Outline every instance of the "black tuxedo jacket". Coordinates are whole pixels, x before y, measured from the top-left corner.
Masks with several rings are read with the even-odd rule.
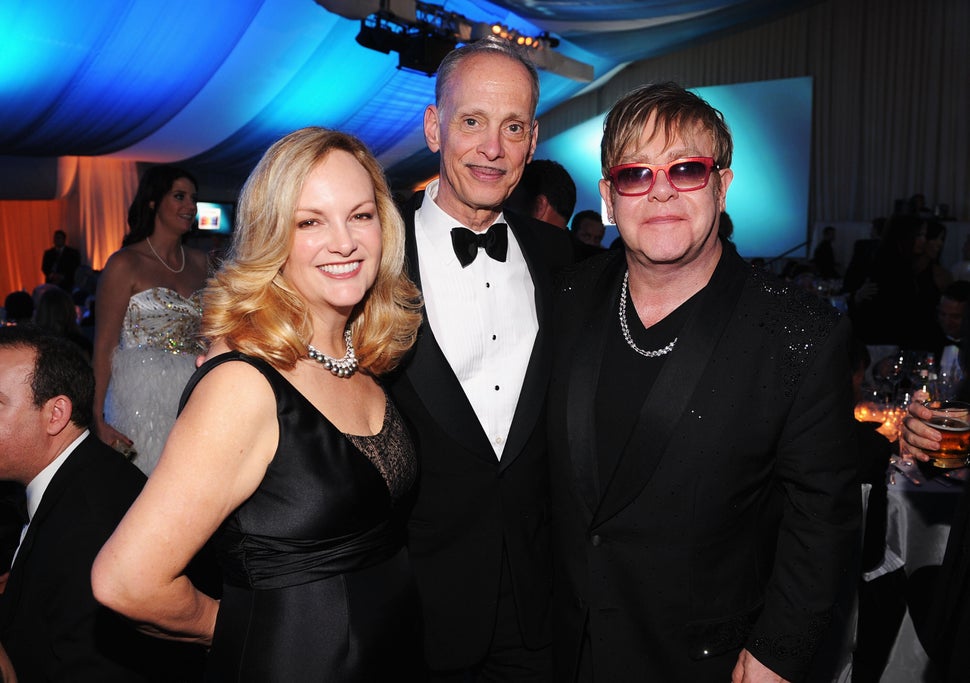
[[[60,275],[63,279],[56,284],[70,292],[73,288],[75,273],[81,262],[80,253],[72,247],[65,246],[59,256],[55,247],[45,251],[42,258],[42,271],[47,278],[54,274]]]
[[[625,265],[623,250],[586,261],[565,275],[557,299],[557,345],[548,401],[553,540],[556,574],[553,620],[557,681],[572,681],[584,634],[589,638],[586,663],[599,681],[727,681],[742,646],[786,679],[800,680],[827,625],[838,589],[857,551],[861,498],[857,482],[848,357],[849,326],[828,304],[751,269],[727,243],[709,286],[700,293],[633,424],[595,424],[595,399],[606,334],[616,334],[618,296]],[[598,431],[618,428],[631,434],[611,476],[599,473]]]
[[[94,559],[142,488],[146,477],[121,455],[90,434],[67,458],[48,485],[17,555],[4,593],[0,597],[0,638],[22,683],[38,681],[106,682],[171,681],[196,680],[204,653],[200,648],[162,641],[137,633],[131,624],[95,601],[89,579]]]
[[[494,625],[504,547],[510,566],[519,621],[527,645],[534,647],[549,644],[548,611],[551,588],[548,525],[548,480],[544,418],[544,400],[549,376],[550,342],[546,321],[549,314],[553,270],[572,261],[571,247],[566,233],[542,222],[506,213],[508,224],[528,262],[534,284],[539,329],[503,455],[499,461],[455,375],[442,352],[425,317],[414,348],[388,383],[393,399],[409,425],[417,447],[420,472],[416,501],[409,523],[409,552],[421,597],[425,627],[426,655],[432,668],[445,669],[469,667],[486,654]],[[419,263],[414,234],[414,215],[424,196],[419,192],[403,210],[407,232],[407,266],[410,277],[420,286]]]

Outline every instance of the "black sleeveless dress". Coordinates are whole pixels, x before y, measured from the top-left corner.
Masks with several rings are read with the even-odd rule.
[[[213,358],[197,371],[185,389],[183,405],[200,379],[215,366],[236,359],[259,369],[276,394],[280,444],[257,490],[224,521],[209,543],[223,570],[223,593],[206,670],[206,681],[321,682],[420,680],[422,668],[419,606],[403,541],[409,494],[417,474],[414,452],[398,412],[388,399],[381,433],[365,437],[343,435],[273,367],[263,361],[234,352]]]

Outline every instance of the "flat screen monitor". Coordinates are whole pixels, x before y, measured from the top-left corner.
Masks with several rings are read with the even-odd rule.
[[[228,203],[197,201],[197,229],[200,233],[214,235],[228,235],[233,232],[234,204]]]

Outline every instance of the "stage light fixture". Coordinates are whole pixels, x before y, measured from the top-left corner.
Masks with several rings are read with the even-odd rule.
[[[559,40],[546,32],[535,35],[527,35],[497,22],[489,23],[471,21],[462,15],[445,10],[442,6],[416,0],[363,0],[359,3],[348,0],[315,0],[319,5],[336,14],[362,21],[356,40],[361,46],[388,54],[393,51],[399,54],[398,68],[433,75],[446,54],[457,45],[469,43],[491,33],[528,49],[528,53],[537,68],[583,82],[593,81],[593,66],[548,51],[559,45]]]

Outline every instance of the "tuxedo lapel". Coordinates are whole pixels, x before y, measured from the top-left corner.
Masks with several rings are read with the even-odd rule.
[[[478,419],[459,382],[436,340],[427,317],[426,309],[422,307],[422,322],[419,329],[417,340],[405,363],[404,374],[430,414],[436,416],[437,423],[457,442],[466,445],[473,452],[490,462],[496,462],[494,451]],[[404,211],[406,240],[405,244],[406,266],[409,276],[417,286],[421,288],[420,271],[415,232],[415,212],[421,203],[425,193],[418,193],[408,204]]]
[[[603,497],[591,523],[595,526],[612,517],[629,504],[647,484],[668,447],[674,430],[691,399],[720,338],[733,315],[746,279],[741,260],[730,246],[725,245],[721,260],[708,286],[701,295],[679,335],[676,351],[667,358],[642,408],[634,430],[604,491]]]
[[[588,307],[589,312],[576,336],[577,342],[573,348],[582,354],[582,361],[572,363],[567,392],[566,425],[570,455],[576,475],[576,483],[591,515],[597,508],[601,497],[601,488],[596,446],[595,401],[606,341],[608,326],[614,310],[611,303],[601,303],[614,301],[625,262],[620,254],[611,267],[607,268],[593,286],[589,300],[596,303]]]
[[[547,326],[542,323],[547,318],[552,286],[549,270],[542,262],[542,245],[533,231],[522,227],[522,222],[514,214],[506,213],[505,217],[526,261],[534,287],[535,306],[538,322],[538,330],[517,403],[500,466],[500,470],[508,468],[522,451],[543,411],[545,397],[551,365],[551,354],[547,351]]]

